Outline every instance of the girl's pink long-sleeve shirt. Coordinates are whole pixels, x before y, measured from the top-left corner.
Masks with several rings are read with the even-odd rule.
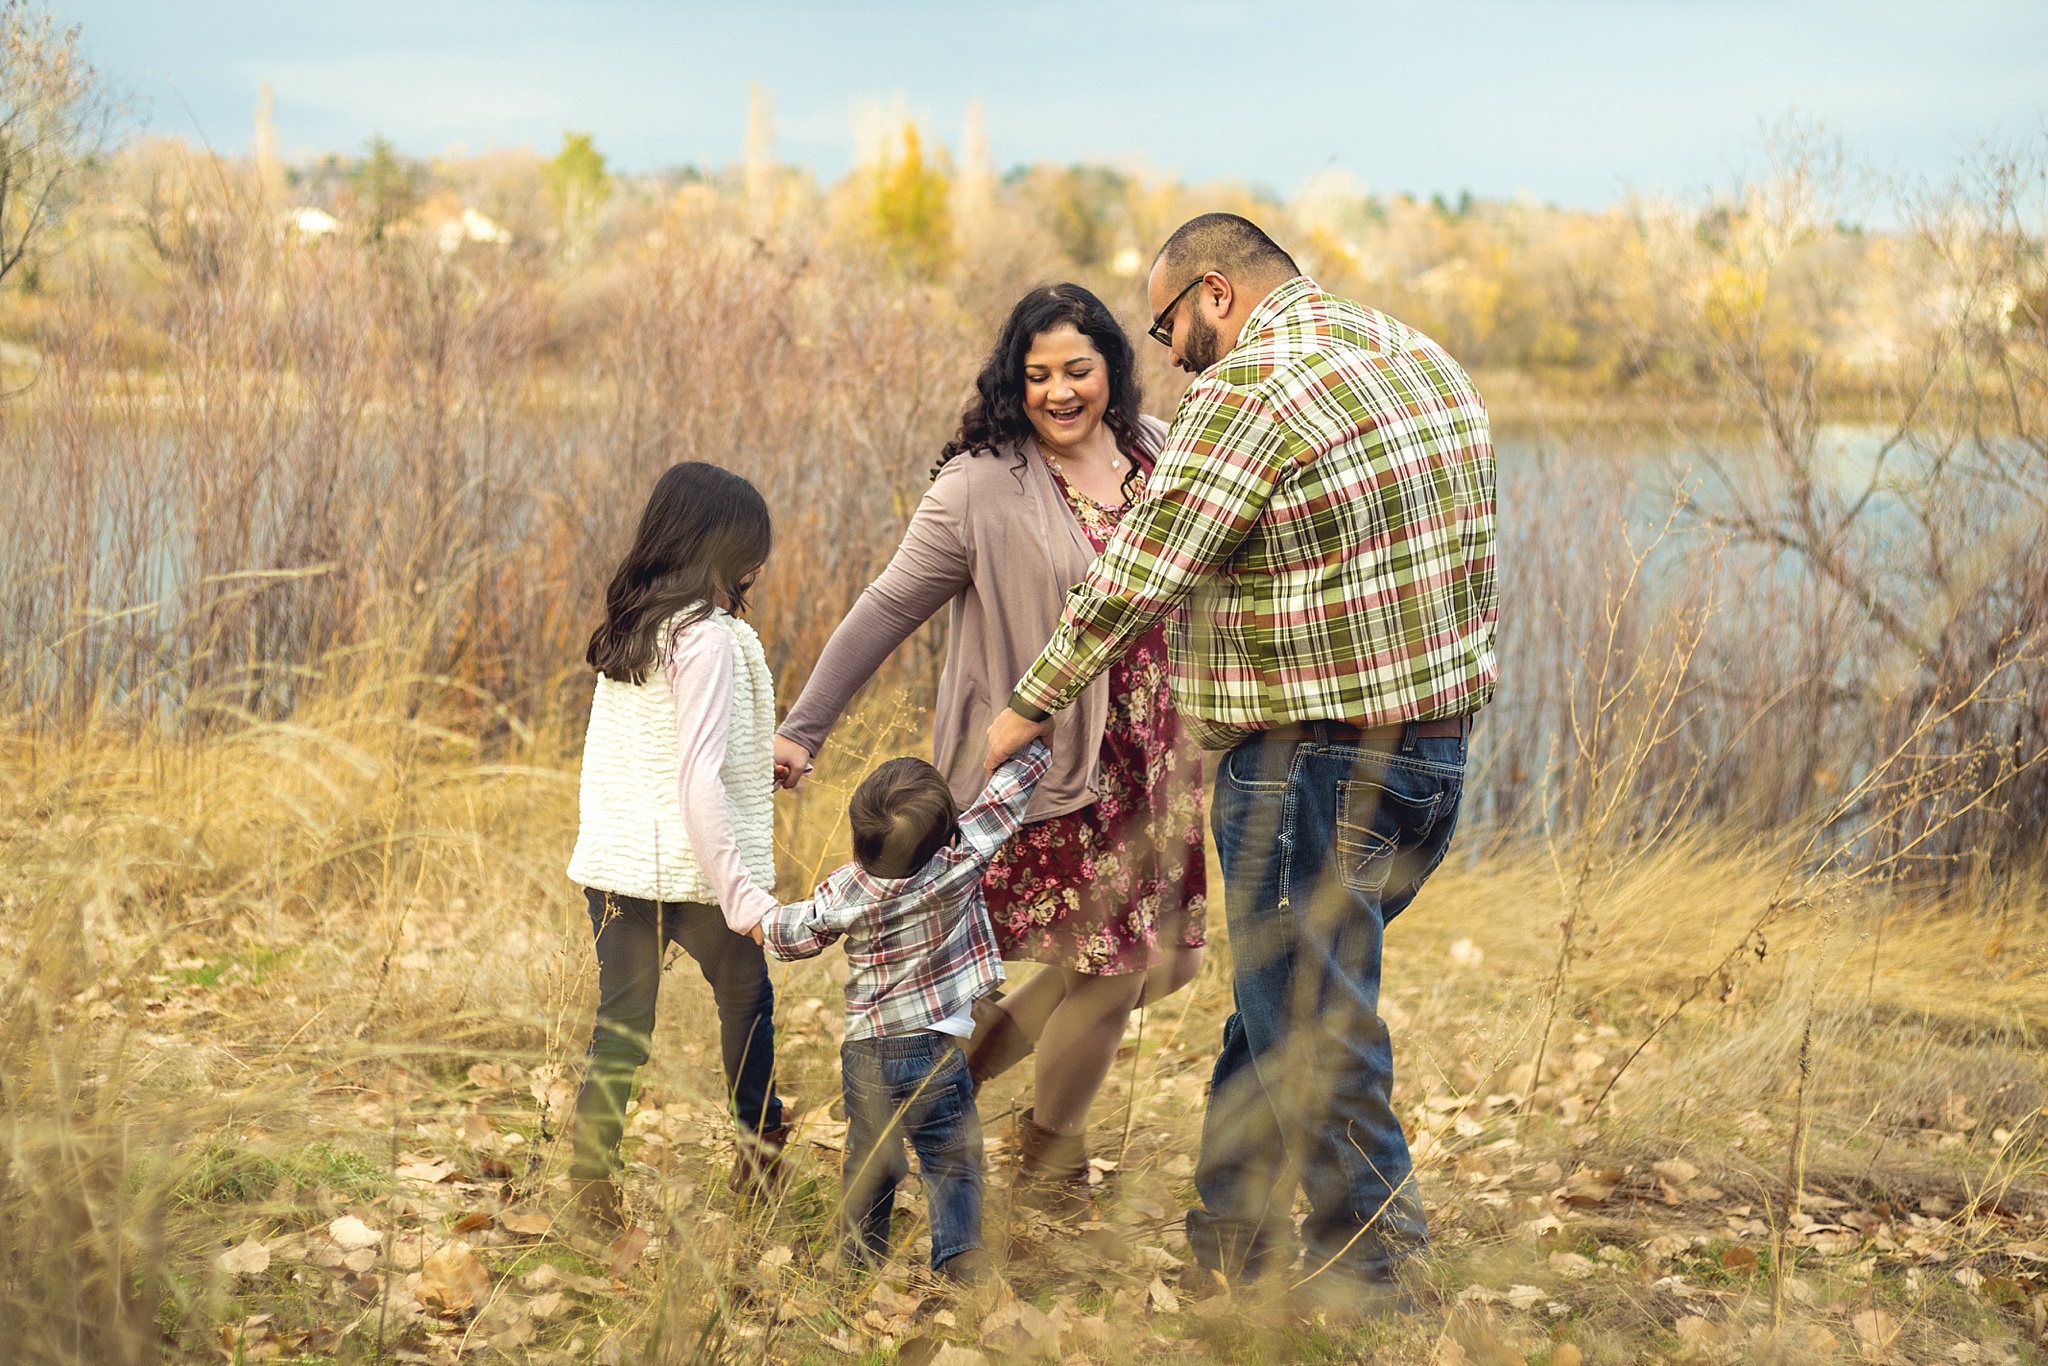
[[[759,886],[742,863],[722,778],[729,736],[734,670],[732,635],[711,621],[700,621],[674,633],[662,668],[674,703],[679,755],[677,796],[683,823],[698,865],[713,888],[727,925],[737,933],[750,934],[768,911],[778,904],[772,894]]]

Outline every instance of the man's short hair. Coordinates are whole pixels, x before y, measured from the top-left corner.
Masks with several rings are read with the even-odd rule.
[[[884,762],[865,778],[852,797],[848,812],[856,861],[872,876],[887,879],[907,878],[922,869],[938,850],[952,840],[958,829],[956,804],[946,780],[936,768],[919,758],[903,757]]]
[[[1155,261],[1164,262],[1170,285],[1175,286],[1214,271],[1234,281],[1257,282],[1287,278],[1301,273],[1293,258],[1253,222],[1234,213],[1207,213],[1187,221],[1166,240]]]

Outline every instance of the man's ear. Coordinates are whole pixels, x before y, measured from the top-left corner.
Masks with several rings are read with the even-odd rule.
[[[1208,295],[1214,302],[1217,318],[1228,317],[1234,304],[1234,287],[1227,277],[1216,271],[1210,271],[1204,275],[1203,292]]]

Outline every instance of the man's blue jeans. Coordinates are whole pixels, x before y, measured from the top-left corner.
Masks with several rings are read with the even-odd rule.
[[[1247,740],[1223,756],[1212,792],[1212,826],[1225,878],[1226,912],[1234,964],[1234,1005],[1213,1074],[1196,1183],[1202,1207],[1188,1212],[1187,1230],[1197,1263],[1237,1280],[1287,1266],[1294,1254],[1293,1195],[1298,1183],[1312,1207],[1302,1229],[1305,1273],[1377,1282],[1426,1244],[1425,1226],[1405,1137],[1391,1105],[1392,1041],[1378,1013],[1384,925],[1406,907],[1445,854],[1455,825],[1466,756],[1465,739],[1407,737],[1391,743],[1335,742],[1326,727],[1310,724]]]
[[[983,1139],[967,1060],[958,1040],[935,1032],[923,1031],[901,1036],[846,1040],[842,1045],[842,1084],[848,1123],[844,1150],[842,1219],[848,1260],[873,1265],[888,1257],[895,1192],[909,1171],[904,1142],[915,1149],[925,1189],[930,1228],[932,1269],[939,1271],[963,1252],[982,1248]]]

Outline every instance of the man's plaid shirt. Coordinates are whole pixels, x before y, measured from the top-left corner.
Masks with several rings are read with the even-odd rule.
[[[1059,629],[1016,690],[1016,702],[1047,714],[1061,709],[1151,625],[1185,603],[1168,625],[1175,701],[1195,736],[1209,748],[1226,748],[1259,729],[1317,718],[1371,724],[1456,717],[1485,705],[1496,683],[1495,463],[1486,409],[1466,373],[1437,344],[1391,317],[1324,292],[1304,275],[1277,287],[1249,316],[1237,346],[1187,390],[1142,500],[1125,518],[1084,581],[1070,592]]]
[[[960,819],[960,838],[942,849],[918,872],[904,879],[877,879],[851,861],[819,883],[810,900],[779,906],[760,922],[769,955],[786,961],[814,956],[843,936],[850,970],[845,984],[847,1040],[903,1035],[927,1028],[962,1012],[1004,980],[1005,976],[980,884],[987,862],[1020,827],[1030,796],[1051,761],[1045,742],[1036,739],[999,768],[977,801]]]

